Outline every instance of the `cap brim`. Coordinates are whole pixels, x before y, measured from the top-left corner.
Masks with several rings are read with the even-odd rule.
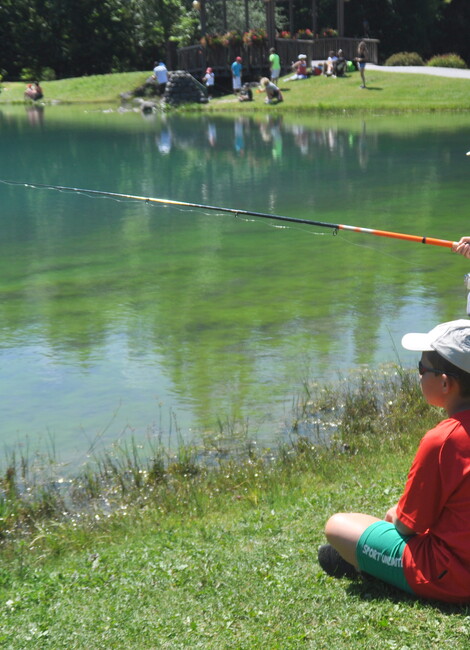
[[[401,341],[402,346],[407,350],[416,351],[430,351],[434,349],[431,345],[431,338],[429,333],[409,333],[404,335]]]

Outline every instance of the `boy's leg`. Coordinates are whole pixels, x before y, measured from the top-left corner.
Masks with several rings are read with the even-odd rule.
[[[357,543],[365,530],[372,524],[381,520],[368,514],[356,513],[337,513],[330,518],[327,523],[325,529],[325,533],[329,543],[335,548],[344,559],[358,569],[358,564],[356,556],[356,551]]]
[[[359,513],[339,513],[334,515],[327,521],[325,532],[330,544],[347,563],[362,571],[409,593],[414,594],[405,577],[403,566],[403,553],[409,538],[400,534],[392,523],[367,515]]]

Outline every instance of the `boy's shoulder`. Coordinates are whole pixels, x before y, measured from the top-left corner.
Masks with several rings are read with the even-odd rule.
[[[441,446],[447,441],[456,440],[460,440],[466,445],[470,444],[470,409],[459,412],[441,421],[432,429],[426,433],[422,440],[423,444],[434,446]]]

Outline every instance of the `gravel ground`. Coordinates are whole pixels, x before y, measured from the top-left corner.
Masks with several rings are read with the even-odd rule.
[[[451,78],[459,78],[470,79],[470,69],[461,69],[441,67],[415,66],[382,66],[370,63],[367,63],[366,70],[379,70],[384,72],[399,73],[424,74],[428,75],[441,76]],[[323,59],[316,61],[312,61],[312,64],[323,63]]]
[[[463,69],[440,67],[416,66],[381,66],[369,63],[367,63],[366,70],[380,70],[386,72],[393,72],[423,74],[447,77],[452,78],[461,78],[470,79],[470,69]]]

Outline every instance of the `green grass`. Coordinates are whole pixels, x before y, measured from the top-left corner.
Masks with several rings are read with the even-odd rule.
[[[130,72],[101,75],[95,75],[83,77],[41,82],[44,93],[44,102],[49,103],[90,103],[99,104],[104,103],[119,104],[121,93],[130,91],[142,85],[150,73],[146,72]],[[4,82],[1,84],[0,103],[22,103],[24,99],[23,95],[27,84],[23,82]]]
[[[208,105],[196,105],[186,108],[192,110],[245,113],[261,112],[268,113],[306,113],[313,110],[317,112],[393,112],[412,111],[417,112],[470,110],[469,80],[440,77],[421,74],[409,74],[366,69],[367,89],[361,90],[359,72],[349,73],[346,78],[312,77],[306,80],[289,82],[282,78],[279,84],[284,94],[285,102],[278,106],[264,104],[264,94],[254,92],[254,102],[239,103],[233,95],[215,99]],[[42,83],[46,103],[87,103],[119,105],[121,93],[130,91],[143,84],[149,72],[134,72],[108,75],[98,75]],[[0,104],[22,102],[25,83],[5,82],[0,97]]]
[[[368,111],[395,112],[410,111],[423,112],[449,110],[470,110],[470,81],[466,79],[452,79],[421,74],[392,73],[366,69],[366,89],[360,89],[360,77],[358,72],[349,73],[346,78],[328,78],[324,76],[312,77],[306,80],[285,82],[286,76],[280,80],[279,84],[284,96],[284,102],[279,105],[265,106],[264,101],[265,95],[255,92],[253,105],[237,102],[234,98],[214,100],[207,110],[219,110],[222,106],[224,111],[262,110],[266,112],[305,112],[313,109],[319,112],[361,112]]]
[[[251,648],[467,648],[470,642],[470,608],[420,601],[373,580],[334,580],[323,573],[317,563],[316,549],[323,540],[323,526],[330,513],[342,510],[365,511],[380,517],[399,497],[416,444],[423,430],[438,420],[441,415],[418,398],[417,382],[408,374],[377,371],[336,388],[319,389],[308,385],[293,419],[292,445],[282,449],[276,459],[250,453],[238,463],[219,457],[210,470],[201,466],[197,472],[192,454],[181,455],[162,471],[161,464],[151,482],[144,469],[138,482],[133,471],[123,472],[106,494],[86,501],[80,515],[22,519],[13,535],[4,534],[0,570],[0,648]],[[338,424],[334,445],[328,450],[306,437],[294,437],[299,424],[320,419]],[[10,492],[15,487],[10,475]]]

